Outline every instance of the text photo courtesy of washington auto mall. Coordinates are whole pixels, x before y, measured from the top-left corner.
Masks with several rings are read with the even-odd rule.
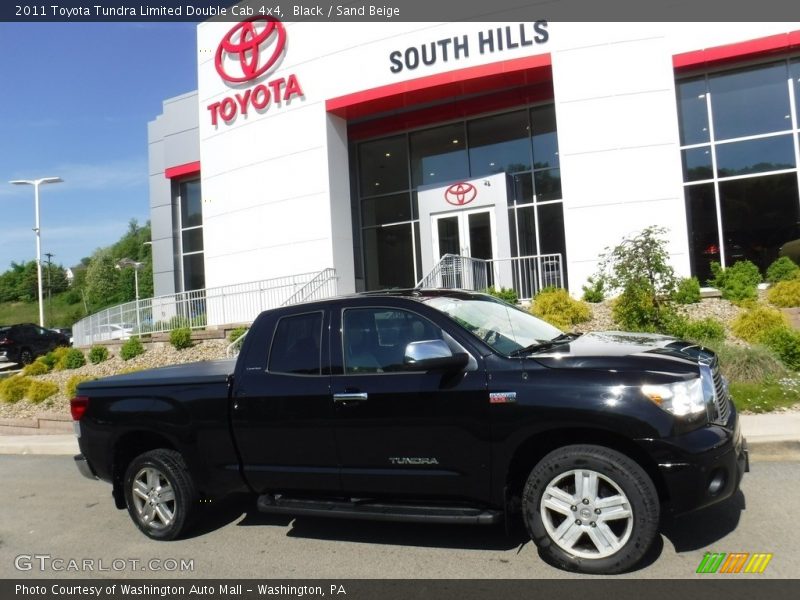
[[[71,0],[0,7],[0,202],[0,598],[500,598],[515,595],[795,598],[800,461],[800,20],[788,3],[709,0],[703,3],[566,0],[364,3]]]

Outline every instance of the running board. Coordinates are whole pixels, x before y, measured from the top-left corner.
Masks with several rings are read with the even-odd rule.
[[[502,513],[498,511],[467,507],[436,506],[392,504],[364,501],[339,501],[290,498],[266,494],[259,496],[257,503],[258,510],[264,513],[297,516],[306,516],[391,521],[490,525],[501,521]]]

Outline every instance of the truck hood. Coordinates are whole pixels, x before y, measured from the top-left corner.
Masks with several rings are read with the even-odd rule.
[[[132,386],[155,386],[196,384],[224,382],[233,372],[235,368],[236,359],[224,359],[220,360],[207,361],[170,366],[113,376],[91,381],[80,383],[80,392],[84,393],[90,390]]]
[[[607,331],[588,333],[541,353],[532,354],[530,358],[549,368],[560,369],[572,369],[576,368],[630,370],[634,369],[657,370],[696,371],[698,361],[711,361],[714,356],[712,352],[699,346],[668,336],[657,334]]]

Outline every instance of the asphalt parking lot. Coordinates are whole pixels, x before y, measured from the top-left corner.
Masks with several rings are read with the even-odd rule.
[[[585,577],[561,571],[542,561],[520,527],[508,537],[502,527],[455,526],[276,517],[259,514],[247,498],[234,498],[208,510],[201,528],[190,538],[168,543],[151,541],[138,532],[125,512],[114,509],[108,484],[83,478],[77,472],[69,456],[0,456],[2,523],[0,530],[0,578],[78,577],[307,578],[343,579],[354,578],[552,578]],[[796,561],[800,543],[793,524],[800,508],[800,462],[782,460],[760,461],[756,455],[751,472],[745,477],[741,493],[723,504],[664,523],[661,536],[639,569],[622,576],[629,578],[692,578],[705,552],[768,552],[774,555],[763,575],[740,577],[783,578],[798,576]],[[91,561],[92,570],[65,571],[70,560]],[[182,560],[192,566],[180,570]]]

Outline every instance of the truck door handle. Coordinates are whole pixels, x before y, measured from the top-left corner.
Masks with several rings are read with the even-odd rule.
[[[368,400],[368,393],[363,393],[349,392],[347,393],[340,393],[334,394],[333,398],[335,403],[345,405],[355,402],[362,402]]]

